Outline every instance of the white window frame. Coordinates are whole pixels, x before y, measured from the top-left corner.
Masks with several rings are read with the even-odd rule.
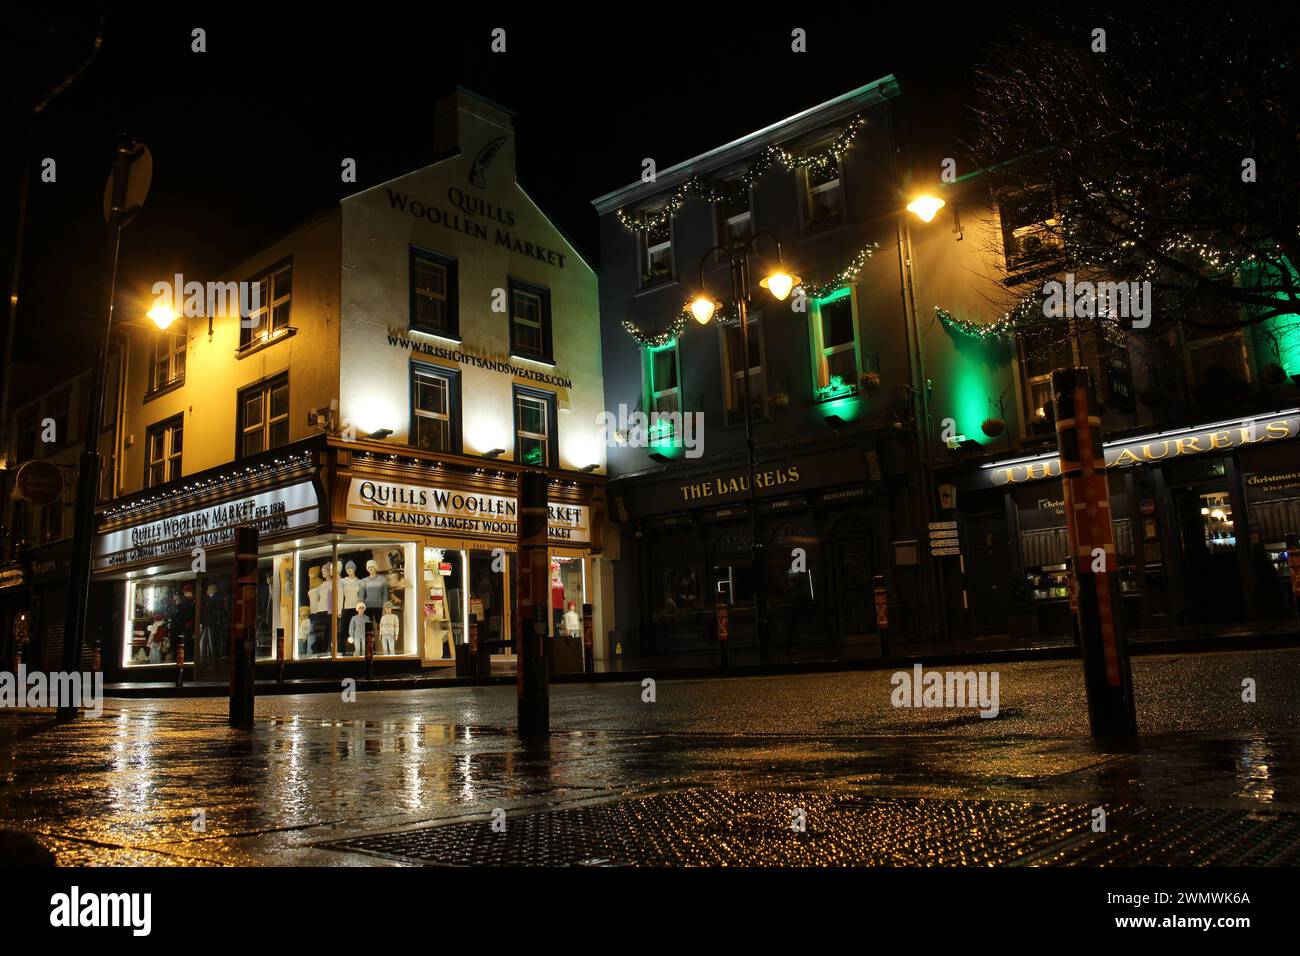
[[[417,435],[413,436],[411,444],[415,447],[421,447],[418,442],[418,418],[445,423],[445,445],[437,451],[452,451],[454,442],[452,381],[446,376],[416,368],[414,372],[416,380],[414,414],[417,420]],[[421,408],[418,399],[421,379],[435,383],[444,391],[446,413],[439,413]]]
[[[267,289],[266,301],[260,301],[257,309],[251,311],[247,318],[241,318],[241,334],[240,349],[249,348],[270,340],[289,328],[289,315],[291,311],[292,285],[292,263],[286,263],[258,276],[252,281],[257,284],[266,283]],[[289,302],[289,309],[284,311],[285,318],[282,324],[272,328],[277,308]],[[277,290],[280,276],[289,276],[290,292],[280,295]]]
[[[826,346],[821,304],[816,302],[814,331],[817,360],[818,388],[824,388],[830,384],[831,376],[829,359],[831,355],[852,350],[855,371],[853,380],[845,382],[848,387],[857,388],[862,374],[862,364],[859,323],[856,290],[851,290],[848,296],[853,335],[851,344],[845,345]]]
[[[183,438],[185,429],[183,417],[177,416],[149,428],[146,437],[146,478],[145,487],[153,487],[167,483],[181,477],[181,470],[183,451]],[[155,438],[161,438],[162,457],[154,457]],[[154,481],[154,470],[161,467],[162,473],[160,480]],[[181,437],[179,448],[176,439],[178,431]]]
[[[178,365],[185,359],[178,358],[185,355],[188,345],[188,336],[186,332],[176,332],[160,331],[155,341],[153,359],[151,366],[152,376],[151,391],[155,391],[184,381],[184,371],[178,372]],[[159,377],[160,370],[165,364],[167,373],[163,379]]]

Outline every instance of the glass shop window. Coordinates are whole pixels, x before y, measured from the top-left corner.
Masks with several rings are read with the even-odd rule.
[[[261,557],[259,561],[256,598],[257,608],[256,655],[259,660],[274,660],[279,658],[280,641],[284,640],[284,658],[289,661],[294,657],[292,644],[296,614],[295,595],[294,554],[286,554]]]
[[[297,578],[298,607],[294,641],[294,659],[308,659],[332,656],[333,621],[338,609],[337,599],[341,596],[337,587],[337,576],[332,547],[328,545],[299,552]]]
[[[126,585],[126,611],[124,618],[126,629],[122,663],[126,666],[176,663],[178,650],[184,646],[184,660],[194,662],[199,621],[196,576],[191,572],[128,581]]]
[[[465,592],[465,551],[424,546],[423,550],[423,585],[420,612],[422,627],[420,655],[425,660],[455,660],[455,644],[467,642],[467,636],[464,629],[466,609]]]

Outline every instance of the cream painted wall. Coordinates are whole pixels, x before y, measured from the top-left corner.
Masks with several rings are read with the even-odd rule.
[[[389,328],[405,330],[409,322],[409,248],[413,244],[458,260],[460,348],[475,354],[571,379],[572,390],[460,363],[464,453],[477,454],[499,447],[514,457],[512,387],[514,383],[554,391],[557,397],[559,466],[574,470],[595,462],[605,469],[605,447],[598,434],[597,417],[604,408],[596,275],[515,182],[514,131],[507,114],[463,93],[458,94],[453,131],[459,152],[428,167],[341,201],[343,216],[341,419],[352,421],[360,434],[389,427],[394,444],[408,443],[410,420],[410,362],[412,357],[431,364],[453,364],[388,344]],[[550,289],[555,367],[509,357],[508,313],[491,311],[493,289],[506,289],[512,276]],[[412,201],[482,226],[486,240],[412,214]],[[564,256],[562,268],[497,244],[497,230]],[[467,198],[513,214],[515,224],[506,226],[487,214],[468,215],[448,197],[453,187]],[[506,140],[483,173],[485,189],[469,184],[470,169],[484,146],[502,136]],[[450,341],[417,332],[410,339],[446,347]],[[407,209],[395,208],[392,196],[405,195]]]
[[[189,475],[230,462],[236,457],[235,441],[237,390],[288,369],[290,394],[289,439],[294,442],[320,432],[306,423],[308,410],[325,406],[338,395],[340,214],[336,208],[313,219],[221,276],[184,275],[186,281],[243,281],[292,256],[293,284],[289,324],[297,333],[240,359],[236,357],[240,328],[237,316],[216,316],[212,341],[208,339],[206,318],[183,319],[189,339],[184,386],[145,402],[156,333],[145,329],[133,329],[125,405],[124,433],[129,446],[124,451],[123,495],[139,491],[144,483],[147,427],[183,412],[185,428],[182,457],[182,475]]]

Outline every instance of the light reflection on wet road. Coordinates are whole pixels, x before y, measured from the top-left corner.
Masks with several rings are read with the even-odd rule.
[[[327,694],[259,698],[254,732],[227,728],[224,699],[108,700],[104,716],[57,728],[44,714],[0,713],[0,826],[38,832],[65,863],[315,863],[372,862],[310,847],[321,840],[507,810],[689,786],[737,789],[801,789],[888,797],[1150,803],[1300,809],[1300,650],[1139,658],[1133,666],[1144,742],[1136,754],[1109,752],[1089,741],[1077,661],[999,665],[1002,714],[985,721],[970,711],[893,709],[888,672],[863,672],[703,681],[659,681],[655,703],[643,703],[640,684],[556,685],[552,691],[552,735],[546,747],[527,748],[514,739],[514,687],[456,688],[361,693],[355,704]],[[1257,681],[1258,703],[1240,702],[1243,677]]]

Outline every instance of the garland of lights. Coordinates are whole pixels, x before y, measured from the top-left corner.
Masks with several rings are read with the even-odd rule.
[[[967,320],[959,319],[939,306],[935,306],[935,312],[938,319],[945,327],[959,334],[984,342],[991,342],[1015,331],[1027,318],[1036,302],[1032,297],[1023,300],[1010,312],[1005,314],[1001,319],[991,323],[977,323]]]
[[[823,170],[837,163],[867,120],[860,115],[854,117],[832,141],[820,150],[805,154],[794,154],[782,146],[768,145],[739,177],[724,184],[692,177],[672,192],[662,206],[652,212],[630,215],[620,208],[616,214],[623,226],[632,231],[654,230],[666,224],[690,197],[698,197],[714,203],[743,197],[757,180],[777,162],[788,169],[807,168]]]
[[[686,327],[691,314],[685,306],[667,329],[657,333],[648,333],[643,331],[634,323],[629,320],[624,320],[621,327],[643,348],[660,348],[668,344],[680,335]],[[841,287],[855,281],[862,268],[878,248],[877,244],[873,243],[858,252],[848,266],[842,270],[830,281],[811,290],[800,286],[806,296],[816,299],[824,298]],[[724,321],[733,318],[729,309],[725,314],[720,316]]]
[[[811,290],[805,289],[805,294],[815,299],[821,299],[843,286],[854,282],[867,260],[871,258],[878,247],[877,243],[872,243],[859,251],[849,265],[828,282]]]

